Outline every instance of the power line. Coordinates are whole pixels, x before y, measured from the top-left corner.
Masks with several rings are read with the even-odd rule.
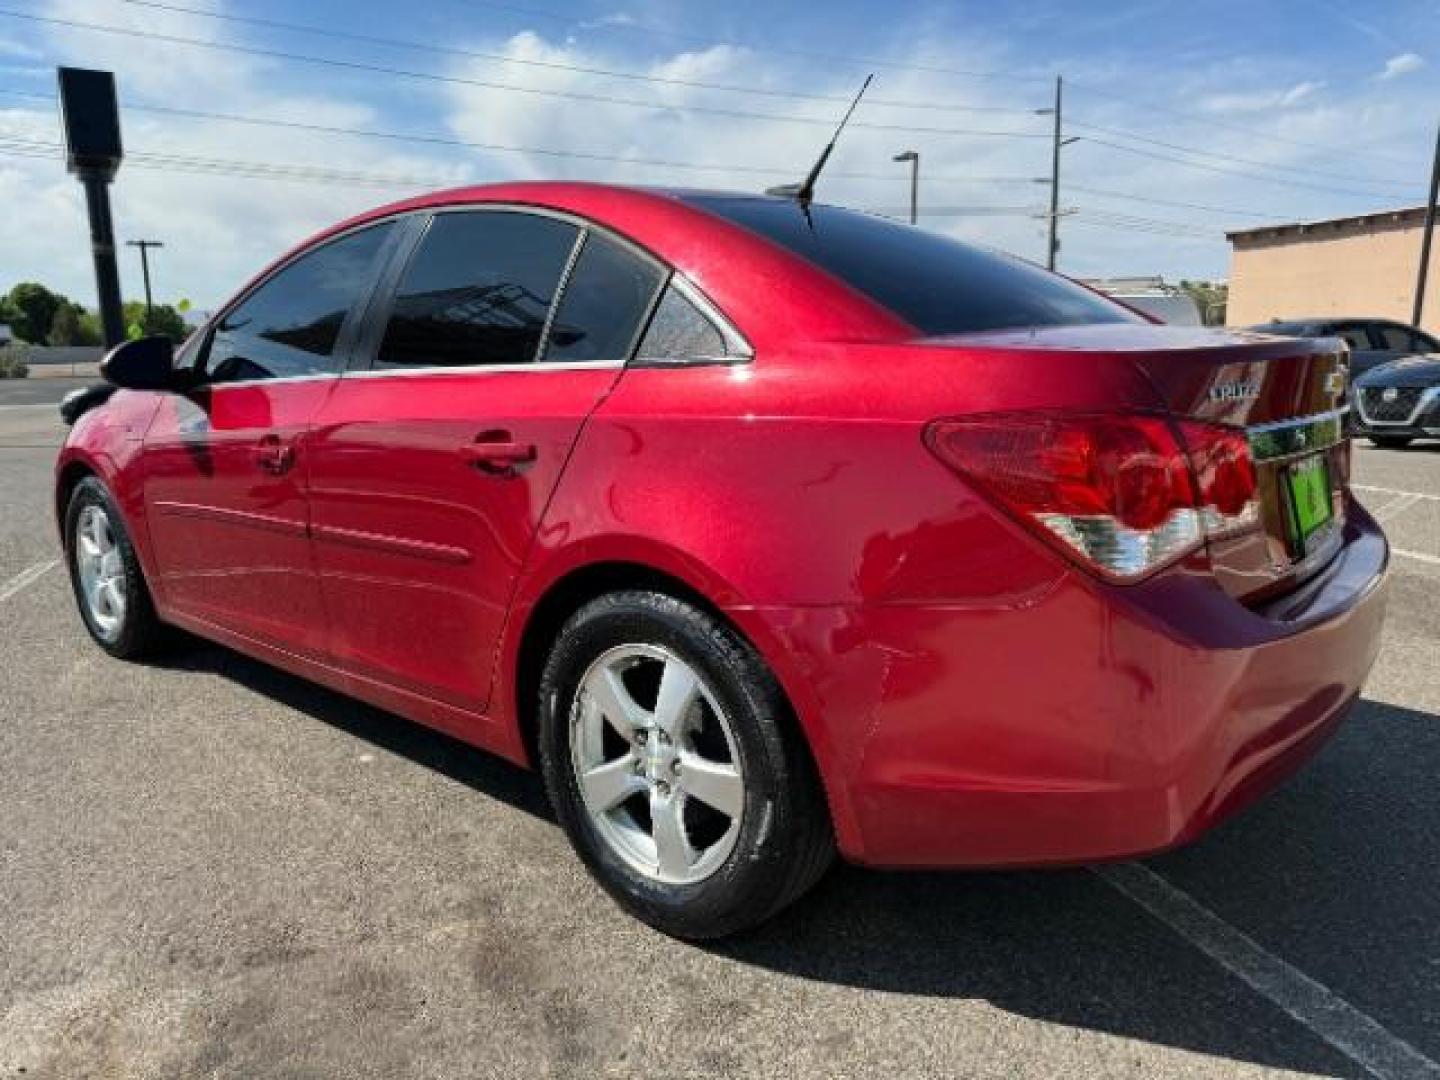
[[[628,71],[512,56],[414,40],[354,33],[337,29],[214,11],[151,0],[117,0],[122,3],[146,8],[197,16],[239,24],[322,36],[329,40],[343,40],[503,63],[663,85],[765,96],[846,104],[850,99],[844,96],[673,78]],[[931,111],[1033,115],[1036,109],[1014,107],[962,105],[867,98],[866,105]]]
[[[1199,123],[1253,137],[1336,155],[1344,158],[1354,154],[1356,148],[1351,146],[1344,147],[1294,139],[1212,118],[1196,113],[1148,102],[1137,106],[1136,96],[1132,93],[1121,93],[1103,90],[1088,84],[1080,83],[1079,87],[1082,91],[1122,102],[1130,106],[1175,116]],[[1367,155],[1375,159],[1413,166],[1415,162],[1373,153]]]
[[[1238,176],[1284,186],[1371,199],[1383,198],[1406,199],[1411,197],[1392,193],[1369,191],[1361,191],[1265,175],[1177,157],[1167,154],[1123,145],[1086,135],[1084,142],[1122,152],[1225,175]]]
[[[719,116],[830,127],[833,120],[744,111],[693,105],[683,106],[596,94],[531,87],[339,59],[258,47],[212,41],[0,9],[0,16],[146,40],[329,67],[448,84],[465,85],[494,90],[660,111]],[[865,122],[854,122],[851,127],[925,134],[1004,138],[1046,138],[1042,133],[975,129],[938,128]]]
[[[726,163],[699,163],[537,147],[520,146],[464,140],[438,135],[409,133],[318,124],[302,121],[126,102],[125,109],[180,117],[347,136],[371,138],[457,148],[602,162],[621,165],[668,168],[692,171],[727,172],[771,176],[791,176],[794,169]],[[1018,184],[1035,182],[1035,178],[1020,176],[940,176],[931,178],[939,182],[973,184]],[[895,182],[894,174],[837,171],[828,174],[833,178]],[[0,95],[55,102],[53,94],[0,89]]]
[[[1272,170],[1366,184],[1374,183],[1366,177],[1353,174],[1324,171],[1312,168],[1272,164],[1262,160],[1237,156],[1215,150],[1197,150],[1188,146],[1126,131],[1072,120],[1071,126],[1087,131],[1095,132],[1198,156]]]
[[[1290,223],[1293,218],[1269,214],[1258,213],[1252,210],[1235,207],[1220,206],[1138,195],[1132,193],[1067,183],[1066,190],[1104,198],[1112,198],[1141,203],[1223,214],[1236,217],[1244,217],[1281,223]]]
[[[1011,72],[979,71],[910,63],[885,59],[754,44],[733,39],[717,38],[667,29],[633,21],[584,22],[568,15],[515,5],[494,3],[483,0],[459,0],[450,5],[470,12],[475,8],[491,10],[532,18],[548,19],[590,30],[599,29],[635,33],[694,42],[710,47],[721,46],[744,49],[758,53],[844,63],[867,69],[877,68],[923,72],[965,78],[1026,83],[1050,83],[1052,76],[1021,75]]]

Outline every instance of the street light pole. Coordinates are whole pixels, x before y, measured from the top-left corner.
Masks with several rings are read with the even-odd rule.
[[[913,150],[908,150],[894,156],[893,160],[898,163],[909,162],[911,166],[910,205],[910,222],[913,226],[918,222],[918,175],[920,156],[918,152]]]
[[[1055,81],[1055,96],[1053,110],[1052,164],[1050,186],[1050,200],[1048,222],[1047,269],[1055,271],[1059,245],[1058,233],[1060,153],[1062,145],[1062,114],[1063,80],[1058,74]]]
[[[146,313],[148,319],[153,306],[150,273],[148,267],[148,249],[164,247],[163,242],[145,239],[126,241],[126,245],[139,248],[141,259],[145,293]]]

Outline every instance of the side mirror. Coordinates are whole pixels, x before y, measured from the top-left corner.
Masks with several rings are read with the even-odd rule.
[[[167,390],[176,388],[178,383],[173,363],[174,349],[171,339],[165,336],[150,336],[124,342],[112,349],[101,362],[100,373],[105,380],[119,387],[137,390]]]

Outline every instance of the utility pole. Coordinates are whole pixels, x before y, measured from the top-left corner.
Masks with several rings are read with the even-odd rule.
[[[1047,269],[1055,271],[1059,246],[1058,232],[1060,155],[1062,144],[1062,115],[1063,79],[1058,74],[1055,81],[1055,96],[1053,110],[1052,165],[1050,184],[1050,200],[1048,222]]]
[[[911,166],[910,201],[910,223],[916,226],[918,219],[918,176],[920,156],[918,152],[913,150],[908,150],[894,156],[893,161],[898,163],[909,162]]]
[[[1437,139],[1422,239],[1416,289],[1413,304],[1412,325],[1419,326],[1422,318],[1433,234],[1434,230],[1437,206],[1437,194],[1440,194],[1440,130],[1437,130]]]
[[[146,313],[148,319],[153,306],[150,274],[148,267],[148,249],[153,248],[161,248],[165,245],[161,242],[156,240],[140,239],[140,240],[126,240],[127,246],[137,247],[140,252],[145,293]]]

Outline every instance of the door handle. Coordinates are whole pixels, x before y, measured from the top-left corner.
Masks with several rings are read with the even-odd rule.
[[[295,448],[293,442],[287,441],[274,434],[267,434],[260,439],[254,450],[254,461],[261,470],[277,476],[287,472],[295,463]]]
[[[497,475],[513,475],[520,466],[533,463],[538,455],[536,445],[516,442],[509,431],[497,430],[483,432],[472,442],[462,447],[461,452],[466,461],[475,468]]]

